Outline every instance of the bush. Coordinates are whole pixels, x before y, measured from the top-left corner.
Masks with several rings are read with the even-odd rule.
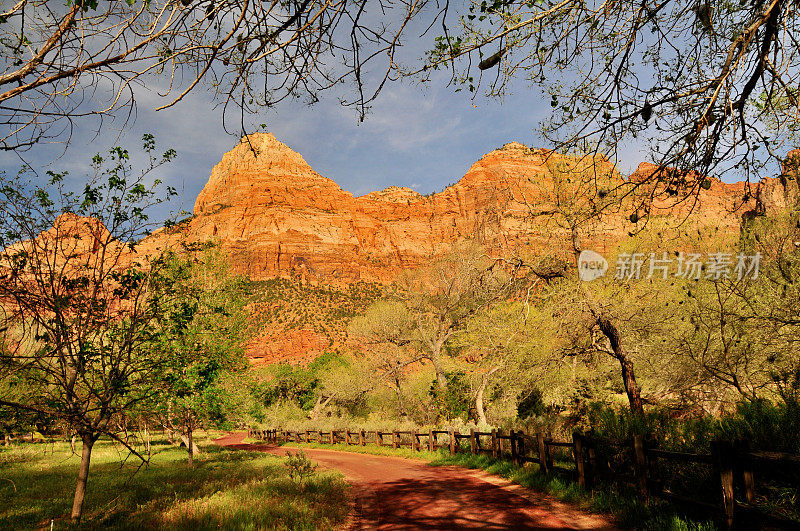
[[[296,482],[302,487],[305,480],[313,476],[318,466],[311,462],[302,450],[301,450],[293,454],[288,451],[286,460],[284,464],[288,468],[290,479]]]
[[[472,392],[469,383],[463,371],[446,372],[447,388],[443,390],[439,387],[437,379],[432,382],[429,393],[433,402],[438,410],[446,419],[451,420],[455,418],[461,418],[466,419],[470,409]]]
[[[517,417],[522,420],[529,419],[527,418],[541,416],[546,413],[547,408],[543,400],[543,393],[537,388],[526,391],[524,391],[518,396],[517,405]]]

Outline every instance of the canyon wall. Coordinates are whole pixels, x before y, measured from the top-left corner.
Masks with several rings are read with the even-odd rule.
[[[569,227],[550,213],[563,206],[565,196],[554,193],[554,173],[568,157],[512,142],[481,157],[457,183],[438,193],[424,197],[411,189],[394,187],[356,197],[313,170],[301,156],[269,134],[253,134],[224,156],[195,202],[193,218],[172,231],[156,234],[142,246],[150,252],[173,244],[176,237],[194,241],[217,240],[229,255],[236,270],[257,281],[278,276],[298,276],[313,281],[344,284],[359,281],[390,282],[399,272],[423,264],[447,251],[456,242],[466,238],[477,240],[498,254],[544,251],[560,252],[571,246]],[[784,205],[797,195],[797,186],[788,191],[785,181],[775,178],[751,185],[744,183],[728,184],[711,179],[710,187],[695,198],[676,203],[668,198],[655,200],[650,213],[653,218],[667,217],[684,222],[683,227],[708,227],[737,234],[743,213]],[[583,243],[602,253],[638,228],[625,209],[610,210],[581,224]],[[647,175],[654,167],[643,163],[629,179],[622,178],[605,158],[594,156],[588,169],[597,173],[612,191]]]

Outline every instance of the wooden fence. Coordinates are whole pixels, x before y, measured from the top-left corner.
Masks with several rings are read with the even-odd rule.
[[[471,430],[468,434],[451,429],[447,430],[410,431],[318,430],[293,431],[278,429],[248,431],[248,436],[272,443],[291,442],[311,442],[330,444],[390,446],[394,448],[408,447],[415,451],[447,449],[451,455],[463,451],[475,454],[481,453],[510,460],[521,466],[534,462],[544,474],[564,474],[576,480],[581,487],[589,489],[600,483],[610,481],[632,485],[637,489],[639,497],[646,503],[652,498],[658,498],[708,511],[717,515],[725,528],[732,529],[735,523],[760,522],[781,529],[800,529],[799,522],[764,512],[756,506],[756,480],[768,479],[769,468],[791,469],[800,477],[800,456],[785,453],[751,451],[745,441],[714,440],[710,453],[690,453],[661,450],[652,438],[637,436],[623,442],[592,437],[575,432],[571,441],[555,441],[541,433],[533,435],[513,430],[504,433],[500,430],[482,431]],[[672,492],[665,485],[662,470],[668,463],[684,463],[709,466],[718,494],[716,500],[705,500]],[[622,466],[612,466],[611,454],[624,456]],[[632,470],[626,474],[625,467]]]

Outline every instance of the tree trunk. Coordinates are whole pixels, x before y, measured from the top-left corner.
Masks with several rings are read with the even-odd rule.
[[[613,357],[619,361],[621,368],[623,382],[630,405],[631,412],[637,415],[643,415],[644,413],[640,390],[635,378],[633,364],[627,355],[622,345],[619,332],[615,325],[604,315],[597,316],[597,323],[600,329],[610,342],[613,353]]]
[[[188,425],[187,432],[187,440],[188,462],[188,467],[193,469],[193,457],[194,453],[193,434],[192,427]]]
[[[181,440],[182,444],[186,447],[188,455],[188,467],[191,468],[193,467],[193,456],[201,453],[199,448],[194,444],[194,437],[193,428],[192,424],[186,424],[186,434],[181,436]]]
[[[479,419],[479,424],[486,425],[488,424],[485,412],[483,400],[484,392],[490,376],[500,368],[496,366],[483,374],[481,382],[477,391],[475,403],[476,407],[476,411]]]
[[[95,439],[93,435],[88,433],[81,434],[82,444],[82,452],[78,480],[75,492],[71,516],[72,522],[79,522],[81,518],[88,479],[91,455],[92,450]]]
[[[395,379],[395,387],[398,405],[399,412],[400,416],[406,416],[406,412],[404,402],[400,380],[398,376],[395,376],[394,381]]]
[[[432,345],[431,352],[431,358],[436,374],[437,381],[440,389],[445,390],[447,387],[447,381],[445,373],[441,363],[441,352],[442,344],[437,342]]]
[[[144,429],[145,445],[146,451],[149,455],[151,451],[151,439],[149,431],[147,426],[145,423]]]
[[[316,419],[332,400],[336,395],[336,393],[332,393],[328,398],[323,400],[323,395],[320,395],[317,400],[313,409],[309,414],[309,419]]]
[[[76,434],[73,433],[71,437],[70,444],[71,442],[71,450],[74,455],[76,451]]]

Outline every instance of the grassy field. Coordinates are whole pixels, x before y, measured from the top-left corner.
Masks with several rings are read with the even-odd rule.
[[[191,470],[186,467],[186,451],[163,443],[154,444],[150,465],[140,468],[136,458],[125,459],[126,454],[110,442],[100,440],[94,448],[82,528],[125,529],[332,529],[344,523],[349,510],[348,486],[338,474],[326,472],[316,474],[301,485],[290,479],[284,459],[262,453],[223,450],[205,441],[199,441],[203,453],[195,457],[195,466]],[[79,457],[71,454],[68,443],[23,444],[7,448],[0,447],[0,529],[49,529],[52,521],[54,529],[70,528],[69,514],[77,476]]]
[[[433,461],[442,458],[445,454],[441,451],[432,452],[426,451],[415,451],[407,447],[402,447],[394,450],[391,445],[378,446],[374,445],[369,445],[363,446],[339,444],[332,445],[324,443],[312,442],[306,443],[288,442],[281,445],[288,447],[324,449],[366,454],[397,457],[412,459],[419,459],[427,461]],[[257,444],[263,444],[263,441],[252,439],[246,439],[245,442]]]

